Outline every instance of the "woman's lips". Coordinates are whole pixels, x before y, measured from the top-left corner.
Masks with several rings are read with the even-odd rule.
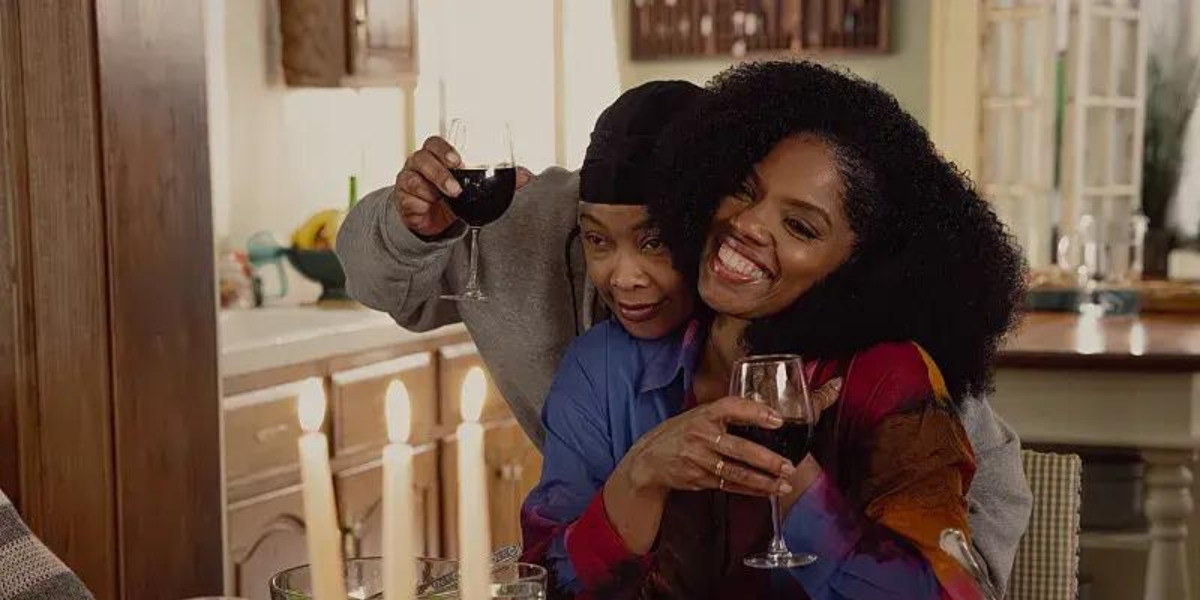
[[[627,321],[636,323],[648,321],[657,315],[664,301],[660,301],[655,303],[633,303],[617,302],[618,311],[622,318]]]
[[[709,266],[710,270],[720,278],[734,284],[749,284],[767,281],[770,274],[754,260],[742,253],[730,240],[726,239],[721,242],[712,256]]]

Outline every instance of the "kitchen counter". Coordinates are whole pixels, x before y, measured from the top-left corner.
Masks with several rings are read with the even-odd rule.
[[[465,334],[465,326],[457,324],[422,333],[409,332],[398,326],[389,315],[352,304],[333,307],[293,306],[221,311],[219,315],[220,364],[221,376],[226,378],[395,345]]]

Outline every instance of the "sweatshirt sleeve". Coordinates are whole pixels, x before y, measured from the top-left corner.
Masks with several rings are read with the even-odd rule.
[[[442,237],[428,241],[418,237],[403,224],[398,211],[390,200],[392,188],[388,187],[372,192],[358,202],[344,221],[337,238],[337,253],[347,277],[347,290],[354,299],[371,308],[388,313],[400,326],[413,331],[425,331],[460,321],[456,303],[439,300],[440,295],[457,293],[457,284],[466,273],[459,273],[464,261],[455,259],[456,247],[467,230],[462,222],[455,223]]]
[[[968,518],[975,548],[981,556],[992,583],[1003,592],[1006,588],[1020,540],[1028,525],[1033,503],[1032,494],[1024,474],[1021,457],[1021,443],[1016,433],[1000,418],[995,414],[985,398],[967,398],[961,403],[959,415],[977,457],[977,472],[968,493],[969,514]]]

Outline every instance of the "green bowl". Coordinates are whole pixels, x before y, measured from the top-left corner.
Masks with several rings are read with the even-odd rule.
[[[1025,309],[1034,312],[1078,312],[1080,303],[1083,298],[1083,293],[1077,289],[1040,289],[1038,290],[1030,290],[1026,293],[1025,302]]]
[[[285,251],[290,263],[306,278],[319,284],[324,288],[318,301],[341,300],[349,299],[345,289],[345,273],[334,251],[330,250],[306,250],[291,248]]]

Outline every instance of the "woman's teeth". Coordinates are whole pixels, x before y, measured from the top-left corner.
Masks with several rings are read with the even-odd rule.
[[[737,274],[753,280],[765,280],[768,274],[760,268],[752,261],[747,258],[727,244],[722,244],[718,251],[718,259],[723,267]]]

